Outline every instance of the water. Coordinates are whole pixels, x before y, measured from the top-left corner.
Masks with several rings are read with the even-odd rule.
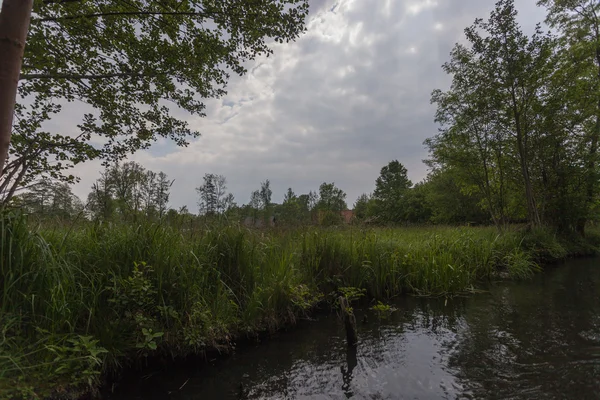
[[[493,284],[487,293],[451,299],[402,298],[394,304],[399,309],[387,319],[381,320],[369,311],[356,311],[359,322],[359,344],[356,352],[347,351],[343,326],[335,315],[318,317],[317,321],[303,324],[255,347],[242,349],[234,356],[199,367],[156,372],[122,386],[112,399],[179,399],[183,400],[228,399],[536,399],[600,399],[600,259],[575,260],[549,269],[529,282]],[[360,321],[366,312],[368,323]]]

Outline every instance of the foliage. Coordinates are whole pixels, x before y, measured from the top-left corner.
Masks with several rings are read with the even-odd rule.
[[[69,185],[58,181],[53,181],[46,178],[33,183],[26,192],[12,198],[10,205],[15,208],[21,208],[29,214],[35,215],[39,217],[48,218],[70,219],[75,217],[83,212],[83,205],[80,199],[74,195]]]
[[[434,90],[431,101],[437,105],[436,120],[442,127],[439,134],[425,141],[432,154],[430,164],[444,175],[449,170],[461,193],[480,200],[477,207],[485,211],[500,229],[510,222],[525,221],[534,226],[551,225],[563,231],[574,230],[583,233],[586,221],[595,216],[597,197],[597,143],[600,136],[600,80],[599,33],[592,28],[600,23],[597,2],[582,1],[545,0],[538,2],[549,9],[547,23],[561,31],[558,38],[542,32],[539,24],[532,36],[525,35],[516,21],[517,12],[513,0],[500,0],[487,21],[478,19],[464,31],[469,45],[456,44],[450,55],[450,59],[443,67],[445,72],[452,76],[452,87],[447,91]]]
[[[406,218],[403,202],[408,191],[413,184],[408,178],[406,169],[398,160],[393,160],[381,169],[380,174],[376,181],[376,187],[373,196],[374,201],[372,213],[377,216],[380,222],[400,222],[405,220]]]
[[[346,197],[346,193],[341,189],[336,187],[334,182],[330,183],[323,182],[319,188],[318,200],[316,204],[316,208],[321,211],[329,211],[334,213],[338,213],[342,211],[348,209],[345,201]]]
[[[378,301],[376,305],[372,306],[371,309],[372,310],[377,314],[378,318],[379,318],[383,319],[388,317],[391,313],[397,310],[396,308],[387,304],[385,304],[380,301]]]
[[[353,287],[341,287],[337,289],[341,294],[341,295],[347,299],[349,303],[351,303],[358,300],[366,295],[366,290],[364,289]]]
[[[169,139],[182,146],[200,134],[174,115],[174,109],[178,108],[199,116],[204,116],[204,99],[219,97],[226,93],[225,87],[232,73],[242,75],[246,73],[246,62],[273,53],[272,43],[291,42],[304,32],[308,8],[307,0],[262,0],[250,2],[197,0],[175,1],[134,0],[122,2],[100,0],[34,2],[33,10],[19,85],[19,101],[9,159],[2,177],[17,186],[35,180],[40,173],[70,181],[77,179],[64,172],[74,165],[92,159],[116,161],[135,151],[147,148],[159,138]],[[65,105],[77,100],[89,105],[78,126],[79,131],[75,136],[45,131],[43,122],[60,112]]]
[[[423,294],[450,295],[470,290],[481,279],[504,274],[517,278],[528,277],[539,268],[535,261],[541,248],[549,243],[538,234],[533,236],[521,230],[511,230],[499,235],[494,228],[419,228],[354,230],[316,228],[312,229],[253,231],[234,226],[186,224],[185,229],[143,221],[137,224],[97,224],[90,222],[75,226],[49,225],[32,228],[23,217],[4,213],[0,241],[0,280],[3,286],[0,301],[0,317],[4,340],[0,342],[0,388],[11,391],[3,397],[11,397],[22,390],[41,395],[60,387],[95,387],[101,373],[115,372],[123,364],[141,362],[147,355],[173,357],[199,353],[210,347],[225,349],[237,336],[264,330],[273,330],[307,312],[325,298],[325,294],[335,292],[354,300],[365,297],[383,301],[404,292]],[[553,238],[568,250],[576,248],[555,234]],[[549,255],[564,255],[552,250]]]
[[[211,216],[223,214],[235,206],[234,197],[232,193],[226,193],[227,188],[225,176],[213,174],[208,173],[203,178],[204,181],[202,185],[196,188],[196,190],[199,196],[198,204],[200,212],[200,215]]]
[[[156,173],[146,169],[136,162],[127,162],[123,164],[117,163],[103,171],[100,176],[92,186],[92,190],[88,195],[86,207],[92,219],[97,220],[109,220],[118,215],[122,220],[133,221],[139,216],[162,218],[167,213],[171,187],[174,181],[168,179],[167,175],[163,172]]]
[[[371,199],[369,195],[363,193],[359,196],[354,204],[353,208],[355,217],[359,221],[364,221],[367,217],[369,213],[369,203]]]
[[[466,222],[469,223],[486,224],[489,220],[489,214],[480,206],[481,202],[481,197],[474,193],[470,192],[465,193],[465,189],[461,189],[460,178],[456,174],[454,170],[447,167],[443,169],[434,169],[427,177],[423,185],[425,200],[424,207],[428,207],[431,211],[429,221],[436,224],[458,224]]]

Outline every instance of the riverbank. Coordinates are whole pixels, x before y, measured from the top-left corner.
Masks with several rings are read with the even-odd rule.
[[[77,393],[92,392],[102,380],[124,367],[143,363],[148,357],[170,359],[203,352],[207,349],[229,349],[238,338],[276,329],[310,313],[317,305],[332,299],[344,288],[363,290],[368,297],[384,301],[404,293],[445,296],[472,291],[482,279],[526,279],[541,269],[540,264],[574,255],[589,254],[599,250],[600,235],[593,231],[585,238],[561,238],[547,231],[526,232],[516,228],[500,234],[493,228],[422,227],[389,229],[333,229],[305,228],[290,230],[253,231],[234,226],[183,231],[156,224],[61,227],[32,229],[22,218],[3,220],[0,256],[2,286],[0,364],[0,397],[76,397]]]

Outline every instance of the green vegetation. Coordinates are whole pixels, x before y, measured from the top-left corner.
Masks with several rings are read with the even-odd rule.
[[[175,227],[165,223],[119,224],[84,223],[67,225],[43,223],[33,230],[24,217],[5,216],[2,222],[0,260],[0,281],[3,286],[1,304],[0,386],[3,398],[22,394],[39,396],[73,387],[88,390],[96,387],[102,376],[109,376],[123,366],[142,362],[148,355],[167,358],[198,354],[210,348],[226,349],[238,337],[276,329],[309,312],[314,307],[343,295],[354,299],[365,294],[370,298],[385,300],[403,293],[448,295],[471,291],[482,280],[504,277],[524,278],[539,270],[539,262],[595,250],[600,238],[590,233],[586,241],[564,241],[546,231],[528,233],[515,229],[499,234],[495,228],[464,228],[442,227],[394,229],[306,228],[291,230],[251,230],[237,226]]]
[[[15,107],[16,124],[0,126],[0,204],[8,209],[22,209],[29,217],[2,210],[0,236],[0,397],[37,397],[90,390],[124,366],[142,363],[149,357],[164,359],[230,348],[235,339],[277,329],[322,305],[333,305],[338,298],[374,300],[381,317],[393,309],[382,302],[402,294],[445,296],[471,292],[489,279],[527,279],[548,262],[597,252],[600,241],[596,226],[599,218],[600,60],[600,3],[587,0],[541,0],[555,36],[538,29],[528,37],[518,24],[513,0],[499,0],[488,20],[478,19],[465,30],[468,46],[456,44],[443,68],[453,81],[449,89],[432,93],[439,133],[425,142],[430,152],[430,175],[413,186],[403,165],[395,159],[381,169],[372,194],[362,194],[348,213],[345,192],[332,182],[323,182],[316,191],[298,195],[289,187],[281,205],[274,202],[269,178],[250,194],[248,205],[237,205],[224,176],[207,172],[197,186],[199,214],[168,208],[172,180],[132,162],[119,163],[130,154],[163,137],[183,146],[198,134],[162,104],[168,100],[189,113],[203,116],[205,99],[222,96],[230,73],[245,74],[245,62],[271,52],[270,43],[295,40],[304,30],[308,7],[307,0],[132,2],[128,5],[90,0],[83,7],[70,1],[27,2],[33,16],[20,74],[18,88],[22,103]],[[63,105],[78,98],[94,110],[84,116],[77,135],[62,136],[41,130]],[[67,185],[77,179],[67,169],[92,158],[103,160],[106,166],[83,204]],[[15,52],[0,67],[18,73],[22,58]],[[0,114],[13,116],[13,103],[6,97],[0,105]],[[3,18],[15,10],[16,0],[2,2]],[[482,227],[447,227],[434,224],[487,225]],[[11,132],[10,157],[3,163]]]
[[[205,117],[206,100],[226,95],[226,85],[232,75],[245,75],[248,61],[273,53],[273,44],[295,41],[304,31],[309,8],[307,0],[260,0],[251,2],[199,0],[172,1],[142,0],[111,1],[101,0],[62,1],[4,0],[2,4],[0,26],[4,40],[0,41],[0,53],[5,55],[0,61],[0,92],[8,94],[0,102],[0,120],[8,122],[0,125],[0,176],[5,175],[0,184],[0,203],[8,203],[18,187],[26,186],[43,175],[71,183],[77,178],[68,171],[75,165],[89,160],[118,161],[162,138],[182,147],[201,134],[188,125],[187,119],[175,115],[175,107],[197,117]],[[78,124],[74,134],[66,134],[63,127],[50,131],[46,122],[56,117],[68,104],[77,100],[89,106],[76,120]],[[173,109],[164,105],[167,100],[174,105]],[[14,43],[25,44],[14,50]]]

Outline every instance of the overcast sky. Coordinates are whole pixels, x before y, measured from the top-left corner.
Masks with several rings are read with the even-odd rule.
[[[205,173],[224,174],[238,204],[248,203],[251,192],[265,179],[271,179],[274,202],[280,202],[287,188],[291,186],[298,195],[316,189],[323,182],[333,182],[347,193],[350,208],[360,193],[371,193],[380,169],[391,160],[397,159],[406,166],[413,182],[421,181],[428,172],[422,161],[428,156],[422,141],[436,133],[437,128],[433,121],[434,108],[429,103],[431,91],[436,88],[447,88],[450,81],[441,68],[454,44],[464,40],[463,30],[478,17],[487,18],[496,0],[312,0],[307,33],[294,43],[274,46],[274,56],[257,61],[244,77],[236,77],[230,81],[226,98],[207,101],[207,118],[198,118],[181,115],[203,134],[187,148],[178,148],[169,143],[159,142],[148,151],[131,156],[150,170],[166,172],[175,181],[171,194],[171,207],[187,205],[191,212],[197,212],[195,187],[200,184]],[[544,10],[535,7],[535,0],[516,0],[519,20],[528,32],[544,18]],[[99,176],[99,163],[88,163],[75,170],[82,180],[75,188],[75,193],[85,200],[91,184]],[[52,121],[56,128],[67,129],[64,117]],[[77,112],[77,108],[70,108],[69,115]]]

